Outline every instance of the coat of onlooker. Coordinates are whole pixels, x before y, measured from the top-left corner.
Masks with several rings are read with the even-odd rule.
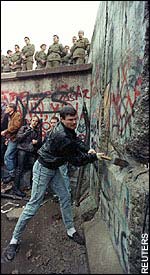
[[[34,115],[31,120],[30,124],[22,126],[19,130],[16,137],[17,141],[17,164],[14,182],[14,187],[13,189],[15,194],[19,196],[24,197],[25,193],[21,191],[20,187],[21,185],[21,180],[23,177],[24,168],[27,163],[28,167],[31,171],[30,178],[30,188],[32,185],[32,167],[36,159],[37,155],[37,151],[40,147],[42,144],[42,138],[41,131],[39,126],[40,122],[40,120],[38,116]]]
[[[6,106],[6,108],[5,113],[9,115],[9,119],[8,126],[5,130],[1,131],[1,136],[5,137],[7,140],[7,148],[4,157],[4,164],[5,164],[8,171],[9,176],[5,181],[4,179],[4,183],[7,183],[13,180],[14,180],[15,174],[16,162],[17,144],[16,137],[17,133],[20,128],[22,124],[22,118],[19,112],[17,112],[17,109],[16,104],[12,103],[11,103]]]
[[[1,107],[1,131],[5,130],[8,126],[8,114],[6,114],[4,109]],[[4,157],[6,150],[7,149],[5,136],[2,136],[1,139],[1,165],[4,165]]]

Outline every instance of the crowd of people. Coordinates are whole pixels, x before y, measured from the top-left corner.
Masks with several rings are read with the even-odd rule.
[[[84,31],[80,30],[78,33],[78,38],[75,36],[72,37],[72,46],[70,47],[67,45],[63,46],[59,41],[59,35],[53,35],[53,44],[49,46],[47,53],[46,52],[47,45],[43,43],[40,47],[40,50],[35,52],[35,45],[31,43],[29,37],[24,37],[25,46],[21,50],[19,45],[17,43],[14,47],[16,51],[8,50],[6,56],[1,53],[1,73],[20,71],[33,70],[34,60],[36,63],[36,69],[48,68],[57,67],[61,65],[82,64],[86,63],[89,55],[90,49],[90,44],[88,39],[84,37]]]
[[[24,195],[19,188],[20,188],[20,182],[26,161],[26,158],[30,159],[32,174],[32,178],[30,182],[32,190],[31,191],[31,196],[20,216],[14,229],[12,237],[9,244],[4,251],[3,255],[6,261],[13,260],[19,247],[21,236],[28,222],[36,213],[40,207],[45,195],[48,186],[50,185],[54,193],[58,196],[62,218],[68,238],[82,245],[86,244],[84,238],[79,234],[74,225],[71,203],[70,181],[67,172],[67,165],[69,163],[77,167],[99,160],[104,153],[97,153],[83,142],[77,135],[75,131],[77,125],[78,113],[71,105],[63,107],[60,111],[60,118],[52,117],[51,120],[52,129],[47,134],[47,135],[42,142],[39,129],[40,120],[35,114],[28,125],[22,125],[22,119],[20,113],[18,112],[14,103],[8,104],[4,114],[8,117],[8,123],[1,132],[1,136],[6,140],[6,150],[4,156],[4,163],[9,173],[8,180],[4,183],[6,184],[13,179],[14,183],[14,192],[23,197]]]

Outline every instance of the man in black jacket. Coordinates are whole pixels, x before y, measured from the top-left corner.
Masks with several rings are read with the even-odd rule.
[[[77,112],[73,107],[69,106],[65,106],[60,112],[60,123],[51,131],[49,136],[46,141],[38,151],[39,157],[36,161],[33,167],[33,178],[32,191],[30,201],[26,205],[17,223],[13,233],[13,236],[9,244],[4,253],[7,260],[12,260],[15,256],[16,252],[18,248],[18,242],[23,231],[27,223],[36,213],[40,207],[40,205],[43,200],[46,189],[49,182],[51,182],[51,186],[54,192],[59,196],[59,200],[62,217],[67,232],[67,236],[74,241],[82,245],[85,245],[85,240],[79,234],[74,227],[72,211],[71,204],[71,197],[69,192],[68,192],[59,168],[62,165],[67,162],[69,162],[76,166],[86,165],[87,163],[91,163],[99,159],[101,153],[97,153],[92,149],[87,148],[83,142],[76,136],[75,129],[77,125]]]

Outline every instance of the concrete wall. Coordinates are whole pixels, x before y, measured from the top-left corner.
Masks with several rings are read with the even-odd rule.
[[[43,137],[49,128],[49,118],[55,113],[59,113],[59,109],[66,103],[73,105],[79,112],[78,134],[85,139],[89,133],[89,126],[82,113],[82,109],[84,102],[90,119],[90,139],[91,147],[104,152],[113,157],[120,157],[129,162],[129,167],[121,168],[107,161],[99,161],[90,166],[90,184],[88,172],[82,174],[87,184],[86,189],[90,185],[91,202],[94,199],[99,215],[99,219],[104,219],[108,227],[113,244],[123,269],[125,273],[140,274],[141,268],[141,234],[148,231],[148,162],[148,120],[148,82],[149,78],[148,69],[148,9],[146,1],[101,1],[98,11],[91,46],[91,51],[89,59],[90,64],[62,67],[54,70],[50,70],[2,74],[2,104],[12,101],[17,101],[18,108],[28,120],[34,112],[39,114],[43,122]]]
[[[107,161],[100,161],[98,165],[92,165],[90,170],[91,186],[91,191],[97,203],[99,201],[99,217],[104,219],[109,229],[111,238],[125,273],[138,274],[141,272],[141,234],[148,230],[147,225],[148,212],[147,208],[149,187],[148,186],[148,161],[149,151],[148,124],[149,120],[148,111],[148,28],[148,7],[146,1],[102,1],[99,6],[99,10],[97,16],[91,46],[91,51],[89,61],[93,64],[91,88],[91,146],[98,150],[106,152],[109,156],[122,158],[129,162],[129,166],[125,168],[121,168],[112,164]]]
[[[2,74],[1,91],[1,104],[6,104],[13,101],[17,103],[17,110],[20,111],[27,120],[27,122],[32,115],[36,113],[42,120],[42,132],[44,137],[46,132],[50,127],[49,121],[51,116],[55,114],[59,116],[59,112],[60,108],[66,104],[69,104],[73,106],[77,109],[79,115],[78,130],[78,135],[85,139],[85,132],[86,134],[84,116],[83,118],[82,110],[84,102],[89,113],[90,97],[91,69],[92,69],[91,64],[86,64],[81,66],[63,66],[59,68],[52,69],[46,70],[39,70],[24,72],[8,73]]]
[[[64,105],[69,104],[75,107],[78,112],[78,116],[79,118],[77,128],[77,135],[86,142],[89,140],[89,125],[87,122],[90,116],[90,105],[91,83],[91,78],[92,64],[82,64],[84,65],[68,66],[62,66],[57,68],[42,70],[36,70],[24,72],[6,73],[1,74],[1,106],[5,105],[10,102],[16,102],[18,112],[19,110],[28,123],[33,114],[37,114],[40,118],[42,122],[42,135],[44,139],[46,133],[50,128],[50,119],[55,113],[59,118],[59,111]],[[82,189],[78,191],[79,197],[89,188],[89,176],[82,178],[78,176],[78,169],[71,166],[69,170],[71,175],[71,182],[73,195],[75,196],[76,185],[80,185],[82,180]],[[22,184],[28,184],[30,172],[26,171],[22,180]],[[82,167],[81,169],[82,176],[84,171]],[[89,169],[87,169],[86,175],[89,174]]]

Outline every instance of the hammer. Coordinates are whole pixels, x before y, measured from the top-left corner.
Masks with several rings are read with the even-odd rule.
[[[109,160],[111,165],[112,164],[119,166],[123,168],[128,166],[129,164],[127,161],[119,158],[112,158],[108,156],[101,153],[97,153],[97,157],[100,159]]]

